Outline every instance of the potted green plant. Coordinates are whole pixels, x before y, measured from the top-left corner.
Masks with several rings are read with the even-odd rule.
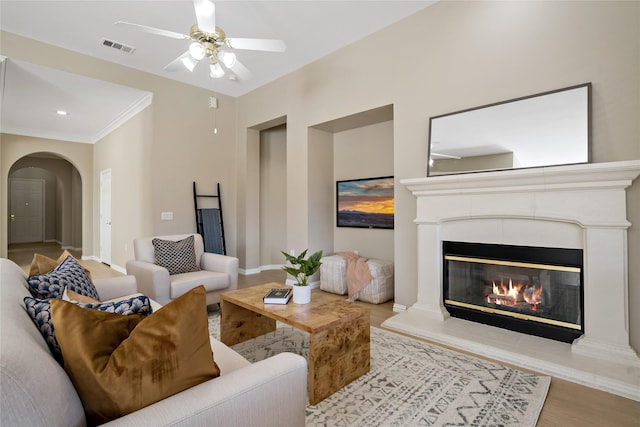
[[[308,285],[308,278],[318,271],[321,265],[322,249],[316,252],[306,258],[308,249],[306,249],[297,256],[291,255],[281,251],[289,265],[282,266],[282,269],[294,278],[296,282],[293,288],[293,297],[294,303],[301,304],[305,304],[310,302],[310,293],[311,289]]]

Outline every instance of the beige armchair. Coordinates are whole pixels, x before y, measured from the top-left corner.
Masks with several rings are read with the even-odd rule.
[[[126,263],[127,274],[135,276],[138,286],[138,291],[163,305],[180,296],[189,290],[199,285],[204,285],[206,291],[207,305],[216,304],[220,301],[219,293],[237,289],[239,260],[234,257],[204,252],[204,246],[202,236],[198,234],[183,234],[138,238],[134,239],[134,252],[135,260],[131,260]],[[195,263],[201,270],[174,274],[170,274],[168,269],[156,264],[155,251],[153,240],[155,238],[167,241],[177,242],[190,236],[194,237]]]

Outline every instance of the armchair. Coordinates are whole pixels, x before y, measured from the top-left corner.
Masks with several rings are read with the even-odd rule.
[[[135,260],[131,260],[126,263],[127,274],[135,276],[139,291],[163,305],[180,296],[189,290],[201,284],[205,286],[207,305],[216,304],[220,301],[220,293],[231,290],[237,289],[239,261],[235,257],[205,252],[202,236],[198,234],[181,234],[138,238],[134,239],[134,254]],[[154,246],[152,242],[153,238],[172,241],[178,241],[193,235],[196,264],[202,270],[170,275],[167,269],[155,263]]]

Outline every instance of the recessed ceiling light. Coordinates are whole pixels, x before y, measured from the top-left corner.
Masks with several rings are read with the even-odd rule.
[[[64,110],[57,110],[57,112],[56,113],[61,116],[67,116],[68,114],[68,112]]]

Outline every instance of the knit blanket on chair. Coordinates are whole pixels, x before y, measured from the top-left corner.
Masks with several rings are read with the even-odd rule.
[[[373,278],[367,263],[367,258],[361,257],[351,252],[337,252],[336,254],[341,256],[346,260],[347,266],[347,279],[346,277],[349,299],[353,299],[357,293],[371,282]]]

